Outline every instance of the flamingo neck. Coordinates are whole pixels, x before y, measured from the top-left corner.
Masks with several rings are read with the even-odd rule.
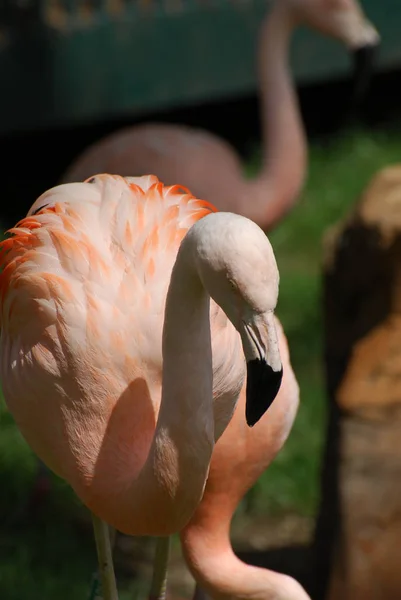
[[[259,75],[261,98],[261,114],[263,147],[262,168],[258,176],[252,181],[247,183],[247,203],[250,211],[258,211],[259,220],[269,229],[289,211],[300,191],[304,180],[306,167],[306,140],[295,89],[288,65],[290,40],[294,25],[287,10],[277,3],[261,27],[259,48]]]
[[[135,483],[136,496],[144,500],[134,509],[131,505],[131,514],[140,514],[143,529],[154,535],[166,535],[177,531],[187,523],[202,497],[214,445],[213,382],[210,318],[210,297],[204,289],[192,260],[193,249],[184,240],[173,269],[166,301],[163,342],[162,398],[155,433],[147,460],[139,478]]]
[[[163,356],[162,393],[159,414],[147,457],[140,471],[135,473],[122,490],[109,490],[107,494],[85,497],[85,503],[97,515],[118,530],[129,535],[143,535],[164,536],[177,532],[185,526],[202,498],[214,446],[213,377],[210,317],[210,297],[201,283],[196,264],[196,243],[185,238],[181,245],[173,268],[166,300],[162,347]],[[139,421],[137,428],[146,427]],[[156,380],[153,386],[159,387]]]
[[[234,553],[230,539],[230,527],[231,515],[222,514],[221,510],[215,519],[212,515],[214,511],[202,510],[202,504],[198,509],[190,523],[181,533],[181,540],[184,556],[188,566],[197,583],[215,600],[311,600],[299,583],[290,577],[270,570],[249,565],[240,560]]]
[[[174,493],[181,491],[184,496],[188,495],[192,500],[187,521],[202,497],[215,440],[213,405],[213,378],[210,309],[210,297],[202,285],[191,255],[192,253],[185,241],[180,250],[173,271],[169,290],[167,295],[163,336],[163,374],[162,397],[155,438],[155,451],[160,437],[161,447],[167,444],[170,448],[170,452],[159,455],[162,461],[158,468],[159,476],[165,480],[167,472],[173,483]]]

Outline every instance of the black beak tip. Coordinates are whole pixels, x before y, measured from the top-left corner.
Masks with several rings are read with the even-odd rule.
[[[248,426],[253,427],[261,418],[271,405],[276,397],[282,383],[283,370],[275,371],[269,366],[265,360],[255,359],[247,362],[247,378],[246,401],[246,419]]]
[[[354,70],[352,89],[352,97],[351,101],[353,105],[357,105],[363,98],[367,92],[373,75],[375,62],[378,54],[379,42],[375,43],[370,43],[353,50]]]

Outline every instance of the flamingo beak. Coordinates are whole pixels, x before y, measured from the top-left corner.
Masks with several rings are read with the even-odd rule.
[[[253,427],[260,419],[271,405],[276,397],[281,385],[283,373],[283,369],[276,371],[269,365],[265,359],[253,359],[247,363],[246,412],[246,419],[248,426]]]
[[[357,48],[352,51],[354,62],[354,68],[351,98],[351,103],[353,109],[357,108],[364,98],[369,88],[374,72],[375,60],[377,57],[379,45],[379,38],[377,41],[366,44]]]
[[[243,322],[242,338],[244,350],[247,361],[246,415],[247,426],[253,427],[269,408],[276,397],[281,385],[283,370],[279,351],[278,342],[273,313],[270,311],[262,315],[255,315],[250,319]]]

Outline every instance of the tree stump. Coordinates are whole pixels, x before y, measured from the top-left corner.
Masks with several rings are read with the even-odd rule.
[[[324,242],[324,318],[327,379],[330,398],[336,405],[339,416],[338,465],[339,525],[335,532],[335,547],[327,600],[400,600],[401,596],[401,165],[387,168],[376,175],[347,219],[327,232]]]

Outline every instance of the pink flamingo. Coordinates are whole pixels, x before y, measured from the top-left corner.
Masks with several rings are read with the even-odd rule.
[[[92,512],[105,600],[117,599],[107,523],[127,534],[167,537],[187,525],[203,494],[214,445],[230,421],[247,372],[245,413],[248,425],[254,426],[271,404],[280,387],[282,371],[274,314],[278,292],[278,272],[273,251],[264,233],[254,222],[235,214],[216,212],[210,204],[200,201],[178,186],[164,187],[155,177],[125,178],[101,174],[82,183],[60,185],[44,193],[1,245],[0,306],[1,313],[0,374],[5,400],[28,444],[47,466],[70,484],[80,499]]]
[[[279,222],[293,206],[302,187],[306,168],[306,141],[293,83],[290,76],[288,65],[289,42],[294,28],[304,24],[340,41],[349,49],[357,52],[358,65],[361,60],[361,49],[368,50],[378,43],[378,34],[361,10],[357,0],[277,0],[261,27],[259,45],[259,73],[263,146],[262,168],[254,179],[245,179],[240,158],[229,144],[209,132],[184,126],[150,123],[130,127],[107,136],[84,151],[69,168],[62,179],[66,182],[82,181],[94,173],[105,172],[127,175],[140,175],[144,173],[154,173],[166,184],[179,183],[186,186],[199,198],[206,198],[220,210],[236,212],[253,220],[264,229],[269,229]]]
[[[203,498],[187,526],[182,531],[180,535],[185,559],[196,581],[215,600],[243,599],[256,600],[310,600],[303,588],[291,577],[269,570],[244,564],[234,553],[230,541],[230,527],[233,514],[240,500],[268,466],[284,444],[293,424],[299,401],[299,390],[291,365],[287,343],[280,323],[276,320],[280,352],[283,364],[283,381],[276,399],[270,409],[250,431],[243,418],[245,399],[243,388],[233,417],[214,449],[208,478]]]

